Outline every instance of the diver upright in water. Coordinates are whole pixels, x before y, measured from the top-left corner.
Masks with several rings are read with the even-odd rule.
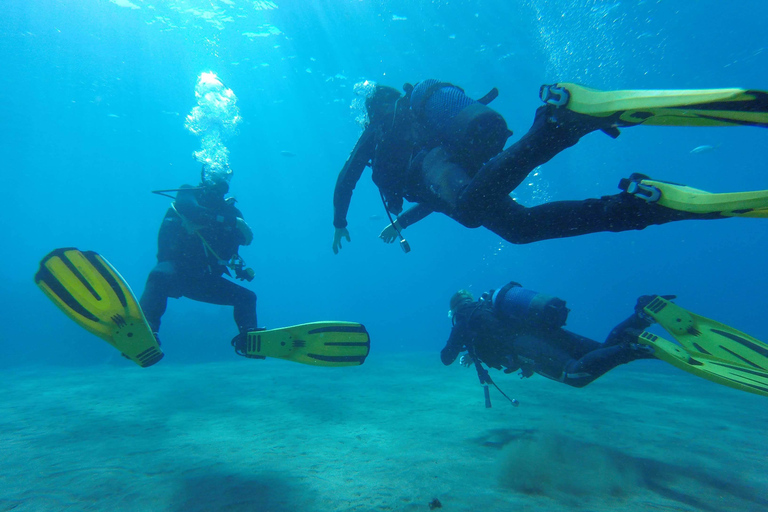
[[[226,197],[229,187],[227,180],[215,174],[203,173],[201,184],[195,187],[185,185],[176,190],[176,197],[163,219],[158,236],[158,263],[149,274],[144,292],[140,300],[140,305],[153,332],[159,332],[162,316],[166,310],[168,298],[186,297],[197,301],[234,307],[234,318],[240,333],[233,341],[244,340],[247,332],[257,329],[256,300],[255,293],[223,277],[232,270],[238,279],[252,281],[254,272],[245,266],[238,253],[240,246],[249,245],[253,239],[253,233],[235,204],[234,198]]]
[[[519,244],[604,231],[620,232],[685,219],[714,219],[737,215],[752,216],[754,210],[768,208],[768,193],[714,194],[651,179],[638,173],[621,182],[619,194],[580,201],[562,201],[526,208],[508,196],[530,172],[593,131],[601,130],[615,138],[620,127],[644,124],[768,126],[768,95],[760,92],[736,90],[664,91],[671,105],[696,104],[686,109],[659,108],[659,94],[641,95],[638,90],[603,93],[568,84],[573,94],[571,98],[565,87],[551,86],[542,89],[542,98],[547,104],[537,110],[532,128],[520,140],[503,150],[510,133],[502,116],[485,105],[496,96],[495,90],[476,102],[455,85],[427,79],[413,86],[406,84],[404,94],[391,87],[375,85],[365,102],[368,123],[337,179],[334,194],[334,253],[338,253],[343,239],[350,240],[346,217],[354,188],[366,167],[371,165],[373,181],[379,189],[388,214],[400,215],[379,235],[386,243],[402,237],[401,231],[437,210],[469,228],[485,227],[510,242]],[[635,109],[603,112],[604,95],[610,95],[611,104]],[[404,199],[417,205],[402,213]],[[743,203],[746,194],[751,202]]]

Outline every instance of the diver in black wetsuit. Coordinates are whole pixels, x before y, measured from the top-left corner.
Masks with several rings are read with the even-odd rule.
[[[639,298],[633,314],[614,328],[603,344],[563,329],[568,312],[564,301],[528,290],[513,282],[497,291],[491,291],[476,302],[468,291],[462,290],[453,295],[450,303],[453,326],[450,336],[440,355],[444,365],[451,365],[463,350],[469,353],[461,359],[465,367],[477,361],[509,374],[520,369],[522,377],[529,377],[535,373],[574,387],[583,387],[617,366],[642,358],[654,358],[649,347],[637,343],[637,336],[652,323],[641,314],[644,306],[652,300],[654,296],[643,296]]]
[[[158,263],[149,274],[140,304],[150,326],[156,336],[160,328],[161,318],[165,312],[168,298],[187,297],[197,301],[221,305],[234,306],[234,318],[240,333],[232,342],[245,338],[245,333],[257,328],[256,303],[255,293],[224,278],[223,274],[231,275],[229,269],[233,269],[238,279],[253,280],[253,271],[245,266],[238,254],[239,246],[251,244],[254,235],[243,219],[242,213],[236,208],[234,199],[225,197],[229,187],[225,180],[215,182],[205,181],[197,187],[186,185],[178,190],[175,200],[164,217],[158,236]]]
[[[648,202],[626,192],[594,199],[555,202],[527,208],[508,196],[535,167],[543,164],[590,132],[599,129],[615,137],[619,130],[602,119],[576,113],[565,108],[548,105],[538,108],[530,131],[504,151],[504,146],[511,133],[500,115],[486,106],[487,98],[475,101],[467,97],[457,86],[427,79],[413,87],[406,83],[405,96],[392,87],[377,86],[365,103],[369,122],[338,177],[334,193],[334,253],[338,253],[343,239],[350,240],[346,218],[353,191],[365,168],[370,166],[388,212],[400,216],[379,235],[387,243],[394,241],[404,229],[437,210],[470,228],[485,227],[511,243],[522,244],[548,239],[576,236],[594,232],[634,230],[678,220],[723,218],[717,213],[697,214],[679,211]],[[403,198],[417,205],[402,214]]]

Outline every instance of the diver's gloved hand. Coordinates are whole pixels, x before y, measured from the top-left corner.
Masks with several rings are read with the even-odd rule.
[[[333,243],[332,247],[334,254],[338,254],[339,251],[342,247],[341,241],[343,237],[349,242],[351,242],[350,234],[346,228],[336,228],[335,230]]]
[[[236,220],[236,228],[243,236],[245,240],[244,245],[249,245],[252,243],[254,235],[251,229],[246,222],[242,218],[238,217]]]
[[[520,371],[519,373],[520,379],[529,378],[535,373],[532,365],[523,365],[520,367]]]
[[[395,220],[394,223],[390,224],[382,230],[379,236],[384,242],[388,244],[392,243],[399,237],[398,230],[402,230],[398,220]]]
[[[655,298],[660,297],[670,301],[676,298],[676,295],[643,295],[637,299],[637,302],[635,306],[635,313],[642,318],[645,318],[652,322],[653,320],[645,314],[644,309],[647,305],[655,299]]]
[[[459,360],[460,365],[466,368],[466,367],[470,367],[474,362],[473,358],[468,354],[463,354]]]

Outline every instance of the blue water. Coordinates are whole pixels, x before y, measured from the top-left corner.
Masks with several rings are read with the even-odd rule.
[[[98,251],[117,267],[139,295],[155,259],[157,229],[169,202],[149,191],[198,183],[200,166],[192,157],[201,142],[184,128],[199,74],[212,70],[236,93],[243,122],[227,144],[234,177],[230,189],[255,233],[255,242],[241,253],[257,273],[249,287],[257,293],[260,324],[273,327],[326,319],[362,321],[372,334],[372,353],[440,350],[451,327],[446,315],[450,295],[460,287],[480,293],[512,280],[566,300],[571,310],[568,328],[599,340],[630,311],[638,294],[677,293],[680,305],[765,339],[767,229],[764,220],[746,219],[679,223],[619,234],[601,234],[515,246],[482,229],[471,231],[436,213],[405,232],[414,250],[408,255],[376,238],[387,222],[368,171],[357,186],[348,218],[352,239],[337,256],[332,253],[332,195],[336,177],[360,132],[351,109],[354,83],[367,79],[394,86],[433,77],[455,83],[477,98],[495,86],[502,92],[493,105],[519,137],[530,127],[540,84],[572,80],[602,89],[739,87],[768,89],[768,3],[752,0],[733,7],[717,0],[687,1],[509,0],[486,1],[228,0],[4,0],[0,20],[0,103],[0,156],[3,168],[2,265],[0,273],[0,366],[39,364],[90,365],[109,360],[114,349],[84,333],[45,299],[31,280],[40,259],[53,248],[70,246]],[[766,149],[768,131],[750,128],[638,128],[628,129],[615,141],[597,132],[549,162],[514,193],[525,204],[614,194],[619,179],[634,171],[712,191],[768,189]],[[162,332],[167,363],[235,359],[228,341],[236,333],[229,308],[171,299]],[[713,145],[714,151],[691,155],[693,147]]]

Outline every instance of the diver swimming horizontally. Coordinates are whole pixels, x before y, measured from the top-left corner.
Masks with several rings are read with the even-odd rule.
[[[768,396],[768,345],[728,326],[689,312],[671,302],[674,296],[647,295],[639,298],[631,315],[611,330],[603,344],[564,329],[569,311],[564,300],[527,289],[514,281],[501,288],[484,293],[477,301],[466,289],[455,292],[450,301],[450,314],[453,325],[449,339],[440,354],[444,365],[451,365],[462,351],[468,353],[460,359],[464,366],[475,365],[482,383],[494,383],[481,364],[509,373],[519,371],[522,378],[530,377],[535,373],[574,387],[584,387],[617,366],[639,359],[658,358],[703,378],[741,390]],[[646,331],[655,321],[675,337],[676,344]]]
[[[379,189],[388,214],[399,215],[379,236],[387,243],[399,238],[407,250],[401,231],[437,210],[469,228],[485,227],[511,243],[521,244],[604,231],[620,232],[686,219],[716,219],[731,216],[764,216],[768,208],[768,191],[736,194],[711,194],[699,190],[694,198],[680,193],[681,186],[635,174],[621,183],[622,193],[579,201],[557,201],[526,209],[509,196],[530,172],[593,131],[600,130],[616,138],[619,128],[641,124],[700,126],[768,126],[768,93],[735,89],[691,91],[595,91],[569,83],[543,87],[541,95],[546,104],[537,110],[532,128],[521,139],[503,150],[510,133],[502,116],[485,105],[497,96],[495,90],[479,100],[470,99],[459,86],[428,79],[413,86],[406,84],[403,94],[391,87],[370,84],[371,91],[366,100],[367,125],[338,176],[334,193],[334,253],[338,253],[343,239],[350,240],[346,218],[353,191],[365,168],[371,165],[373,181]],[[667,196],[688,197],[687,201],[667,201]],[[403,213],[403,200],[417,204]],[[751,201],[745,207],[745,194]]]

